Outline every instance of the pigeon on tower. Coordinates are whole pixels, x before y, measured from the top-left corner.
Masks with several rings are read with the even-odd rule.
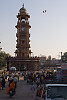
[[[43,13],[46,13],[46,10],[43,10]]]

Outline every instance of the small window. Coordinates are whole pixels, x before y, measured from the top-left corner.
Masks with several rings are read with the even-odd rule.
[[[24,40],[22,40],[22,44],[24,44]]]

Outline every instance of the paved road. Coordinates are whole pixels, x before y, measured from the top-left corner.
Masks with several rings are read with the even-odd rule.
[[[11,98],[8,98],[10,97],[6,94],[6,90],[8,86],[8,84],[6,84],[6,88],[4,90],[0,90],[0,100],[37,100],[35,98],[36,92],[35,90],[35,94],[33,98],[32,96],[31,89],[30,90],[31,86],[32,85],[27,84],[26,81],[25,81],[22,79],[20,79],[20,80],[17,84],[16,94]],[[40,100],[42,99],[37,99]],[[35,86],[36,88],[36,85]]]

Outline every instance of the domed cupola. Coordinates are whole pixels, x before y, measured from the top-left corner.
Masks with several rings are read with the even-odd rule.
[[[21,13],[27,14],[27,11],[24,7],[24,3],[22,7],[19,11]]]

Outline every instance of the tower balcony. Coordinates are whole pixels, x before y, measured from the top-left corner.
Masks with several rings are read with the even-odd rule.
[[[18,42],[18,39],[15,41]]]
[[[25,17],[26,19],[30,18],[30,15],[27,13],[20,12],[19,14],[18,12],[17,18],[21,16],[22,16],[23,20]]]
[[[32,53],[30,49],[29,51],[30,55]]]
[[[18,24],[14,27],[18,28],[21,24],[21,27],[23,25],[24,26],[28,26],[30,29],[31,27],[29,24],[29,22],[23,21],[19,22],[16,23]]]
[[[30,33],[29,36],[30,38]]]
[[[17,26],[18,25],[22,24],[22,22],[17,22]]]
[[[30,44],[28,46],[30,49]]]
[[[29,25],[29,21],[23,20],[20,21],[19,22],[18,20],[17,25],[21,24],[25,24]]]
[[[20,45],[16,44],[16,48],[20,47],[18,46]]]
[[[17,51],[16,49],[14,53],[15,53],[16,55]]]
[[[21,44],[16,44],[16,48],[21,48]]]
[[[30,43],[30,40],[29,41]]]
[[[18,34],[16,32],[16,37],[18,37]]]

